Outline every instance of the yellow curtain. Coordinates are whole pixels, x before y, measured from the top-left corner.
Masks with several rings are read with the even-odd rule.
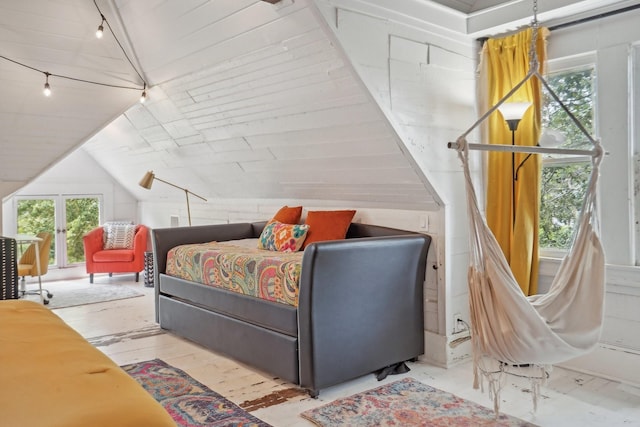
[[[512,153],[490,152],[488,156],[487,199],[486,212],[487,222],[498,241],[524,294],[529,295],[537,293],[538,275],[538,241],[541,162],[538,155],[532,155],[518,171],[516,181],[513,176],[512,159],[517,170],[528,154],[517,153],[512,157]],[[490,39],[485,42],[482,53],[483,71],[487,83],[486,94],[487,109],[494,105],[525,78],[530,68],[530,46],[534,31],[530,28],[516,34],[498,39]],[[532,102],[514,133],[516,145],[537,145],[541,129],[541,82],[533,76],[505,102]],[[488,118],[488,143],[511,145],[513,136],[500,112],[496,111]],[[546,41],[548,29],[540,28],[536,44],[539,64],[544,64],[546,59]],[[515,192],[515,216],[512,206]]]

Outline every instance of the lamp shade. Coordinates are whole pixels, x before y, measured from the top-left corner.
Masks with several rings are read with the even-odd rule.
[[[532,105],[531,102],[505,102],[498,107],[498,109],[501,113],[505,121],[512,120],[521,120],[528,108]]]
[[[153,181],[154,181],[155,177],[153,171],[147,171],[139,183],[140,186],[146,189],[151,189]]]

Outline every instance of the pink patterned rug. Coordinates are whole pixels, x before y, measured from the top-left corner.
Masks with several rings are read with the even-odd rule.
[[[436,426],[494,426],[507,427],[518,426],[535,427],[535,425],[501,413],[496,420],[494,412],[490,409],[452,394],[432,387],[411,378],[405,378],[380,387],[348,397],[336,400],[328,404],[304,412],[300,415],[321,427],[340,426],[360,427],[371,426]]]
[[[270,425],[255,417],[238,406],[194,379],[183,371],[174,367],[159,359],[121,366],[124,370],[141,384],[166,410],[180,427],[220,427],[224,426],[261,427],[270,427]]]

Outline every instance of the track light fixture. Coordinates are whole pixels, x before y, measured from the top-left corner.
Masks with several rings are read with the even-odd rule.
[[[51,94],[51,89],[48,80],[50,73],[48,72],[43,73],[45,74],[46,79],[43,92],[46,97],[49,97]]]
[[[101,14],[101,19],[102,19],[101,23],[98,28],[95,34],[98,39],[101,39],[103,36],[104,32],[104,28],[105,18],[103,14]]]

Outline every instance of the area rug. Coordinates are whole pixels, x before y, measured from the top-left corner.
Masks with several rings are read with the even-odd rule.
[[[405,378],[377,388],[345,398],[338,399],[328,404],[304,412],[300,415],[321,427],[338,426],[435,426],[520,426],[535,427],[535,425],[501,413],[497,419],[493,410],[422,383],[412,378]]]
[[[52,309],[62,308],[117,300],[143,296],[143,293],[129,286],[118,284],[106,284],[108,285],[67,282],[50,282],[48,283],[43,283],[43,288],[47,289],[54,296],[49,301],[48,307]],[[28,295],[23,298],[30,300],[40,302],[40,295]],[[26,290],[32,290],[37,289],[37,285],[29,284]]]
[[[165,409],[172,417],[178,426],[191,427],[199,426],[216,427],[226,426],[259,427],[270,427],[270,425],[255,417],[238,406],[191,377],[183,371],[174,367],[159,359],[121,366],[124,370],[141,384]]]

